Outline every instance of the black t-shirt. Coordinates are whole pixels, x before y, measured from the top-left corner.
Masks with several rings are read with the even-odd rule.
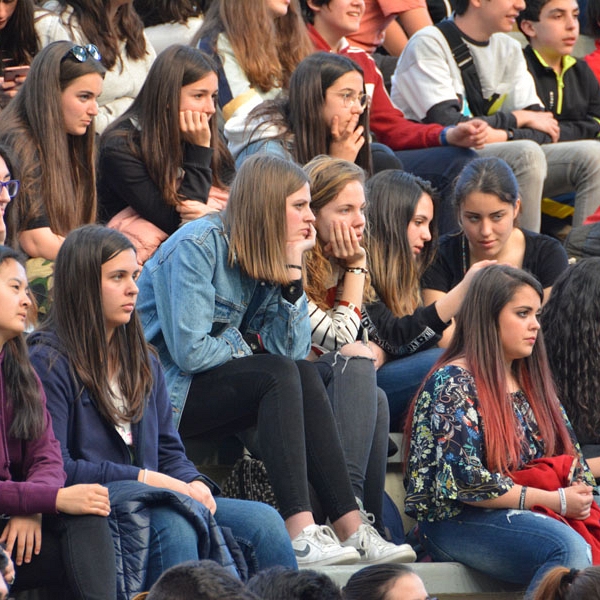
[[[463,233],[446,234],[440,238],[436,257],[433,263],[424,274],[421,281],[422,288],[448,292],[462,280],[469,267],[470,260],[468,243]],[[558,240],[542,234],[538,234],[527,230],[522,230],[525,237],[525,250],[522,268],[533,274],[540,282],[543,288],[551,287],[556,279],[568,265],[568,257],[563,247]]]

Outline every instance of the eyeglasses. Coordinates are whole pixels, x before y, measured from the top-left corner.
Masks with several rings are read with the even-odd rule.
[[[346,91],[342,92],[333,92],[337,95],[341,97],[345,108],[349,108],[353,106],[358,103],[360,107],[364,108],[368,105],[369,98],[368,94],[364,93],[358,93],[351,91]]]
[[[84,46],[79,45],[75,45],[66,52],[62,60],[65,60],[66,58],[71,56],[80,62],[86,62],[89,57],[97,61],[101,61],[101,56],[97,47],[93,44],[88,44]]]
[[[4,182],[0,181],[0,195],[3,189],[6,189],[8,194],[10,198],[14,198],[18,192],[20,183],[18,180],[9,180]]]

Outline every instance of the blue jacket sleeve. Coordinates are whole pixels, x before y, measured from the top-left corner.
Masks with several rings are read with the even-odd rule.
[[[93,461],[82,457],[89,453],[102,453],[106,436],[112,434],[118,436],[117,431],[107,432],[109,425],[97,418],[75,419],[75,411],[91,414],[97,413],[90,400],[79,383],[72,378],[66,358],[48,346],[39,344],[30,348],[30,357],[34,367],[40,378],[46,394],[48,410],[52,418],[54,433],[60,444],[64,466],[67,476],[67,485],[82,483],[105,483],[118,480],[138,479],[139,467],[107,460]],[[85,427],[77,426],[85,423]]]

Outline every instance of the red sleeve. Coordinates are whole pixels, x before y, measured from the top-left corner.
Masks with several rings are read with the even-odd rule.
[[[370,129],[377,135],[377,140],[394,150],[407,150],[441,146],[439,136],[444,126],[437,124],[423,124],[406,119],[401,111],[392,102],[384,86],[383,78],[374,61],[364,50],[353,47],[346,47],[341,53],[346,55],[359,65],[363,69],[367,91],[372,97],[370,112]]]

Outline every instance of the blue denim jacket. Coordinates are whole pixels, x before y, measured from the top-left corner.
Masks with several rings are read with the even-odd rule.
[[[138,282],[139,288],[138,310],[147,340],[157,348],[164,370],[174,414],[174,422],[178,427],[193,375],[221,365],[233,359],[251,355],[252,351],[242,336],[246,333],[259,333],[266,351],[298,360],[305,358],[310,350],[311,333],[305,294],[293,305],[281,296],[280,286],[251,279],[241,271],[238,265],[228,266],[229,243],[220,216],[212,215],[186,224],[166,240],[151,259],[146,262]]]

